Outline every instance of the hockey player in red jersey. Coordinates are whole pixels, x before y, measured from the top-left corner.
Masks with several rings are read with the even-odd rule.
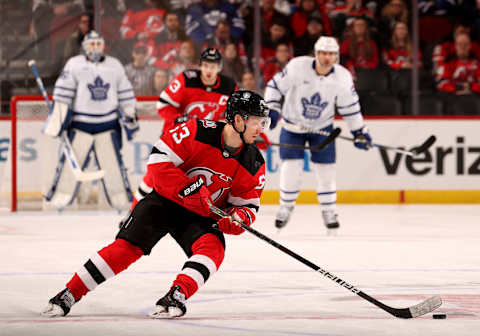
[[[207,48],[202,52],[200,60],[200,70],[187,70],[177,76],[164,91],[160,94],[159,101],[157,106],[159,115],[164,119],[164,132],[172,128],[176,125],[186,121],[192,118],[215,120],[223,120],[227,101],[230,95],[239,88],[232,78],[218,74],[222,67],[222,57],[219,51],[214,48]],[[152,191],[154,181],[147,170],[134,196],[131,208],[132,210],[136,203]],[[124,222],[126,218],[121,221]]]
[[[51,299],[42,314],[49,317],[65,316],[73,305],[96,286],[124,270],[143,255],[148,255],[159,240],[169,233],[182,248],[188,258],[166,295],[157,301],[155,309],[148,315],[153,318],[165,318],[180,317],[186,313],[185,302],[217,271],[223,260],[225,247],[224,233],[238,235],[244,231],[237,223],[242,222],[250,226],[254,221],[260,204],[260,197],[265,184],[265,163],[262,155],[254,144],[255,138],[269,125],[268,110],[261,96],[251,91],[236,91],[227,101],[226,122],[194,119],[167,131],[155,144],[149,157],[147,169],[152,174],[154,190],[138,203],[118,233],[114,242],[94,254],[75,274],[63,290]],[[225,210],[231,215],[218,221],[218,230],[211,228],[217,219],[209,210],[210,203]]]

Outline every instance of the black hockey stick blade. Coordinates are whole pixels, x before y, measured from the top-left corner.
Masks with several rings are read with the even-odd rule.
[[[436,139],[437,138],[433,135],[432,135],[428,138],[427,138],[425,142],[419,146],[413,149],[412,152],[416,155],[420,154],[426,151],[435,143]]]
[[[326,137],[320,145],[315,146],[311,147],[311,150],[319,151],[324,149],[339,136],[341,132],[341,128],[337,127]]]
[[[441,298],[437,296],[431,297],[424,301],[416,305],[406,308],[393,308],[375,299],[349,283],[330,272],[316,265],[310,261],[284,246],[258,231],[243,223],[241,223],[241,227],[252,234],[302,263],[320,274],[324,277],[331,280],[337,284],[354,293],[385,311],[398,318],[405,318],[403,319],[415,318],[431,312],[438,308],[442,303]],[[220,217],[224,217],[228,216],[226,212],[210,203],[210,209],[212,212]],[[213,226],[214,228],[218,228],[218,224]]]

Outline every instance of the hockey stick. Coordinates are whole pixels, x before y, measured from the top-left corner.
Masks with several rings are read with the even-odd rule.
[[[441,298],[438,296],[433,296],[418,304],[407,308],[393,308],[383,303],[368,295],[359,289],[343,280],[332,273],[318,266],[289,249],[247,225],[243,223],[240,223],[242,228],[248,231],[257,237],[261,239],[304,264],[320,274],[373,304],[385,311],[396,317],[408,319],[418,317],[431,312],[435,310],[441,306],[442,302]],[[210,209],[212,212],[220,217],[226,217],[228,214],[214,205],[210,205]]]
[[[99,170],[92,172],[83,172],[81,169],[72,147],[70,141],[67,136],[65,131],[63,131],[60,136],[60,139],[62,143],[63,151],[69,163],[76,180],[79,181],[88,181],[95,180],[99,179],[103,177],[105,172],[103,170]],[[29,60],[28,65],[32,70],[38,86],[45,101],[48,107],[49,113],[52,113],[52,106],[42,80],[38,72],[36,65],[35,60]]]
[[[421,145],[414,147],[411,151],[400,148],[374,143],[372,143],[372,146],[387,150],[391,150],[397,152],[402,153],[409,156],[413,156],[418,155],[428,150],[433,144],[436,140],[436,136],[432,135],[426,139]],[[284,122],[285,125],[289,125],[290,127],[294,127],[302,131],[310,133],[324,135],[328,135],[330,132],[320,130],[316,130],[307,128],[297,125],[292,124],[288,124]],[[338,138],[349,141],[354,142],[356,139],[345,136],[339,135]]]
[[[304,150],[319,151],[323,150],[324,149],[333,141],[338,137],[340,136],[339,134],[341,133],[341,129],[337,127],[331,132],[325,132],[327,137],[318,145],[314,146],[306,146],[294,144],[282,143],[270,143],[270,145],[275,146]]]

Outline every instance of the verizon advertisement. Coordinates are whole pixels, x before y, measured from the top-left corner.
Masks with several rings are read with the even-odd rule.
[[[480,119],[375,119],[366,121],[374,142],[379,144],[401,147],[408,150],[423,143],[431,135],[435,135],[438,139],[425,153],[412,157],[390,150],[382,150],[375,148],[368,151],[363,151],[355,148],[352,142],[340,139],[336,139],[337,167],[337,190],[480,190]],[[18,182],[19,192],[25,191],[32,192],[41,191],[45,181],[47,173],[56,162],[58,141],[47,140],[40,132],[43,121],[34,121],[19,122],[18,127],[17,153],[18,161]],[[124,142],[124,157],[133,187],[137,185],[145,171],[145,163],[153,144],[159,136],[162,124],[160,120],[140,120],[141,131],[133,142]],[[267,164],[267,180],[266,189],[278,190],[279,172],[280,166],[279,147],[272,147],[268,151],[264,152]],[[0,180],[9,174],[8,150],[10,141],[10,127],[8,121],[0,121]],[[305,153],[302,190],[314,190],[316,185],[308,153]],[[342,129],[342,135],[351,136],[346,124],[339,120],[334,123]],[[272,142],[277,142],[280,131],[278,126],[276,130],[267,132]]]

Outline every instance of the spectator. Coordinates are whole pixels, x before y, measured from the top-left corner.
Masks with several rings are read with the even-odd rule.
[[[163,19],[167,10],[166,0],[145,0],[146,9],[138,6],[133,9],[129,8],[123,18],[120,30],[122,38],[126,40],[131,40],[146,41],[153,38],[160,33],[163,27]]]
[[[241,86],[244,90],[256,91],[256,87],[255,78],[253,73],[249,71],[247,71],[242,75]]]
[[[440,67],[440,66],[444,64],[446,59],[451,58],[455,53],[455,40],[457,35],[464,33],[471,35],[471,25],[469,21],[462,21],[457,22],[454,27],[453,36],[448,38],[441,42],[436,45],[433,50],[433,56],[432,54],[434,72]],[[471,52],[480,60],[480,44],[475,41],[471,41]]]
[[[413,61],[412,44],[407,25],[403,22],[399,21],[394,24],[391,40],[389,47],[385,48],[382,53],[383,57],[383,61],[392,69],[411,69],[412,67]],[[421,54],[420,50],[418,51],[419,67],[420,67]]]
[[[324,6],[319,7],[316,0],[300,0],[299,6],[292,16],[290,22],[293,32],[294,38],[298,38],[302,36],[306,33],[307,29],[308,18],[314,16],[321,18],[325,35],[331,35],[332,33],[330,22],[328,17]]]
[[[324,35],[323,23],[320,17],[314,16],[308,17],[306,31],[303,35],[298,38],[294,39],[293,45],[295,57],[305,55],[313,55],[313,48],[315,43],[320,36]]]
[[[262,70],[266,61],[267,60],[275,57],[275,53],[277,45],[281,43],[285,43],[290,45],[288,35],[288,28],[287,23],[280,19],[281,20],[275,20],[270,27],[268,36],[262,36],[260,58],[259,66]],[[252,44],[249,50],[249,55],[253,55],[254,52]],[[252,59],[252,64],[251,69],[253,66],[255,61],[256,60]]]
[[[132,54],[132,62],[126,65],[125,68],[126,74],[132,85],[134,92],[136,96],[147,96],[153,94],[153,88],[152,86],[154,69],[151,66],[147,65],[147,49],[146,45],[142,42],[138,42],[133,49]]]
[[[461,95],[470,94],[473,92],[480,93],[480,76],[479,62],[477,58],[475,58],[471,52],[471,41],[469,35],[466,33],[459,33],[455,38],[455,54],[451,57],[445,60],[445,63],[438,68],[436,75],[438,83],[437,87],[439,91]]]
[[[68,32],[69,28],[76,21],[71,19],[78,15],[85,10],[83,0],[33,0],[32,7],[32,35],[37,39],[38,55],[45,58],[55,58],[55,42],[58,40],[65,40],[64,32]],[[63,45],[62,50],[63,53]]]
[[[78,24],[78,29],[66,40],[63,56],[63,64],[71,57],[80,53],[82,49],[82,45],[83,39],[86,34],[92,30],[91,18],[88,13],[84,13],[80,15],[80,20]]]
[[[241,61],[239,56],[237,53],[237,49],[235,43],[231,42],[224,47],[223,58],[223,67],[221,73],[222,74],[229,77],[233,79],[237,84],[241,82],[241,80],[245,67]]]
[[[343,41],[340,48],[340,52],[342,59],[342,63],[354,74],[354,70],[357,68],[370,69],[374,69],[378,67],[378,49],[376,44],[370,37],[370,33],[367,26],[367,21],[359,16],[354,21],[352,25],[352,32],[351,36]]]
[[[159,96],[161,92],[165,89],[170,81],[169,74],[168,70],[159,68],[158,68],[154,71],[153,78],[153,93],[151,93],[155,96]]]
[[[261,33],[263,36],[268,34],[271,27],[274,21],[279,22],[283,21],[283,25],[289,26],[289,22],[287,16],[283,14],[275,8],[275,0],[261,0],[261,11],[260,15],[261,23]],[[253,42],[254,34],[254,7],[251,5],[245,9],[244,17],[246,29],[244,38],[243,40],[248,50]]]
[[[263,69],[264,77],[264,83],[268,83],[276,73],[282,71],[289,61],[291,57],[290,47],[286,43],[281,43],[277,45],[276,50],[275,57],[267,61]]]
[[[196,51],[195,46],[192,40],[186,40],[181,43],[178,54],[175,52],[170,53],[164,56],[161,64],[161,68],[169,70],[172,78],[176,77],[178,75],[185,70],[190,69],[196,69],[198,66],[198,59]]]
[[[378,25],[378,30],[380,35],[380,39],[382,43],[387,43],[391,37],[394,25],[398,22],[402,22],[408,25],[409,12],[406,4],[404,0],[390,0],[382,9],[380,19]]]
[[[162,59],[164,56],[173,51],[176,53],[178,53],[180,46],[182,42],[188,39],[183,29],[180,25],[178,14],[173,12],[166,12],[164,19],[164,29],[156,36],[152,45],[152,53],[149,59],[149,64],[156,66],[162,65],[161,63],[157,64],[157,61]]]
[[[223,19],[229,23],[231,35],[233,39],[238,40],[242,38],[245,28],[243,20],[238,14],[236,8],[225,0],[202,0],[201,3],[193,6],[189,9],[186,19],[186,32],[198,46],[201,46],[207,39],[212,38],[219,21]]]
[[[215,34],[212,38],[208,39],[202,49],[211,48],[215,48],[220,51],[223,56],[227,45],[234,43],[236,47],[236,53],[245,68],[247,65],[247,58],[245,49],[244,45],[242,41],[236,41],[231,37],[230,30],[230,26],[227,20],[220,20],[215,30]]]
[[[339,38],[343,37],[348,27],[350,29],[352,24],[356,18],[363,18],[370,28],[374,26],[374,14],[366,7],[362,5],[362,0],[346,0],[344,6],[339,6],[333,9],[330,15],[333,27],[333,35]]]

